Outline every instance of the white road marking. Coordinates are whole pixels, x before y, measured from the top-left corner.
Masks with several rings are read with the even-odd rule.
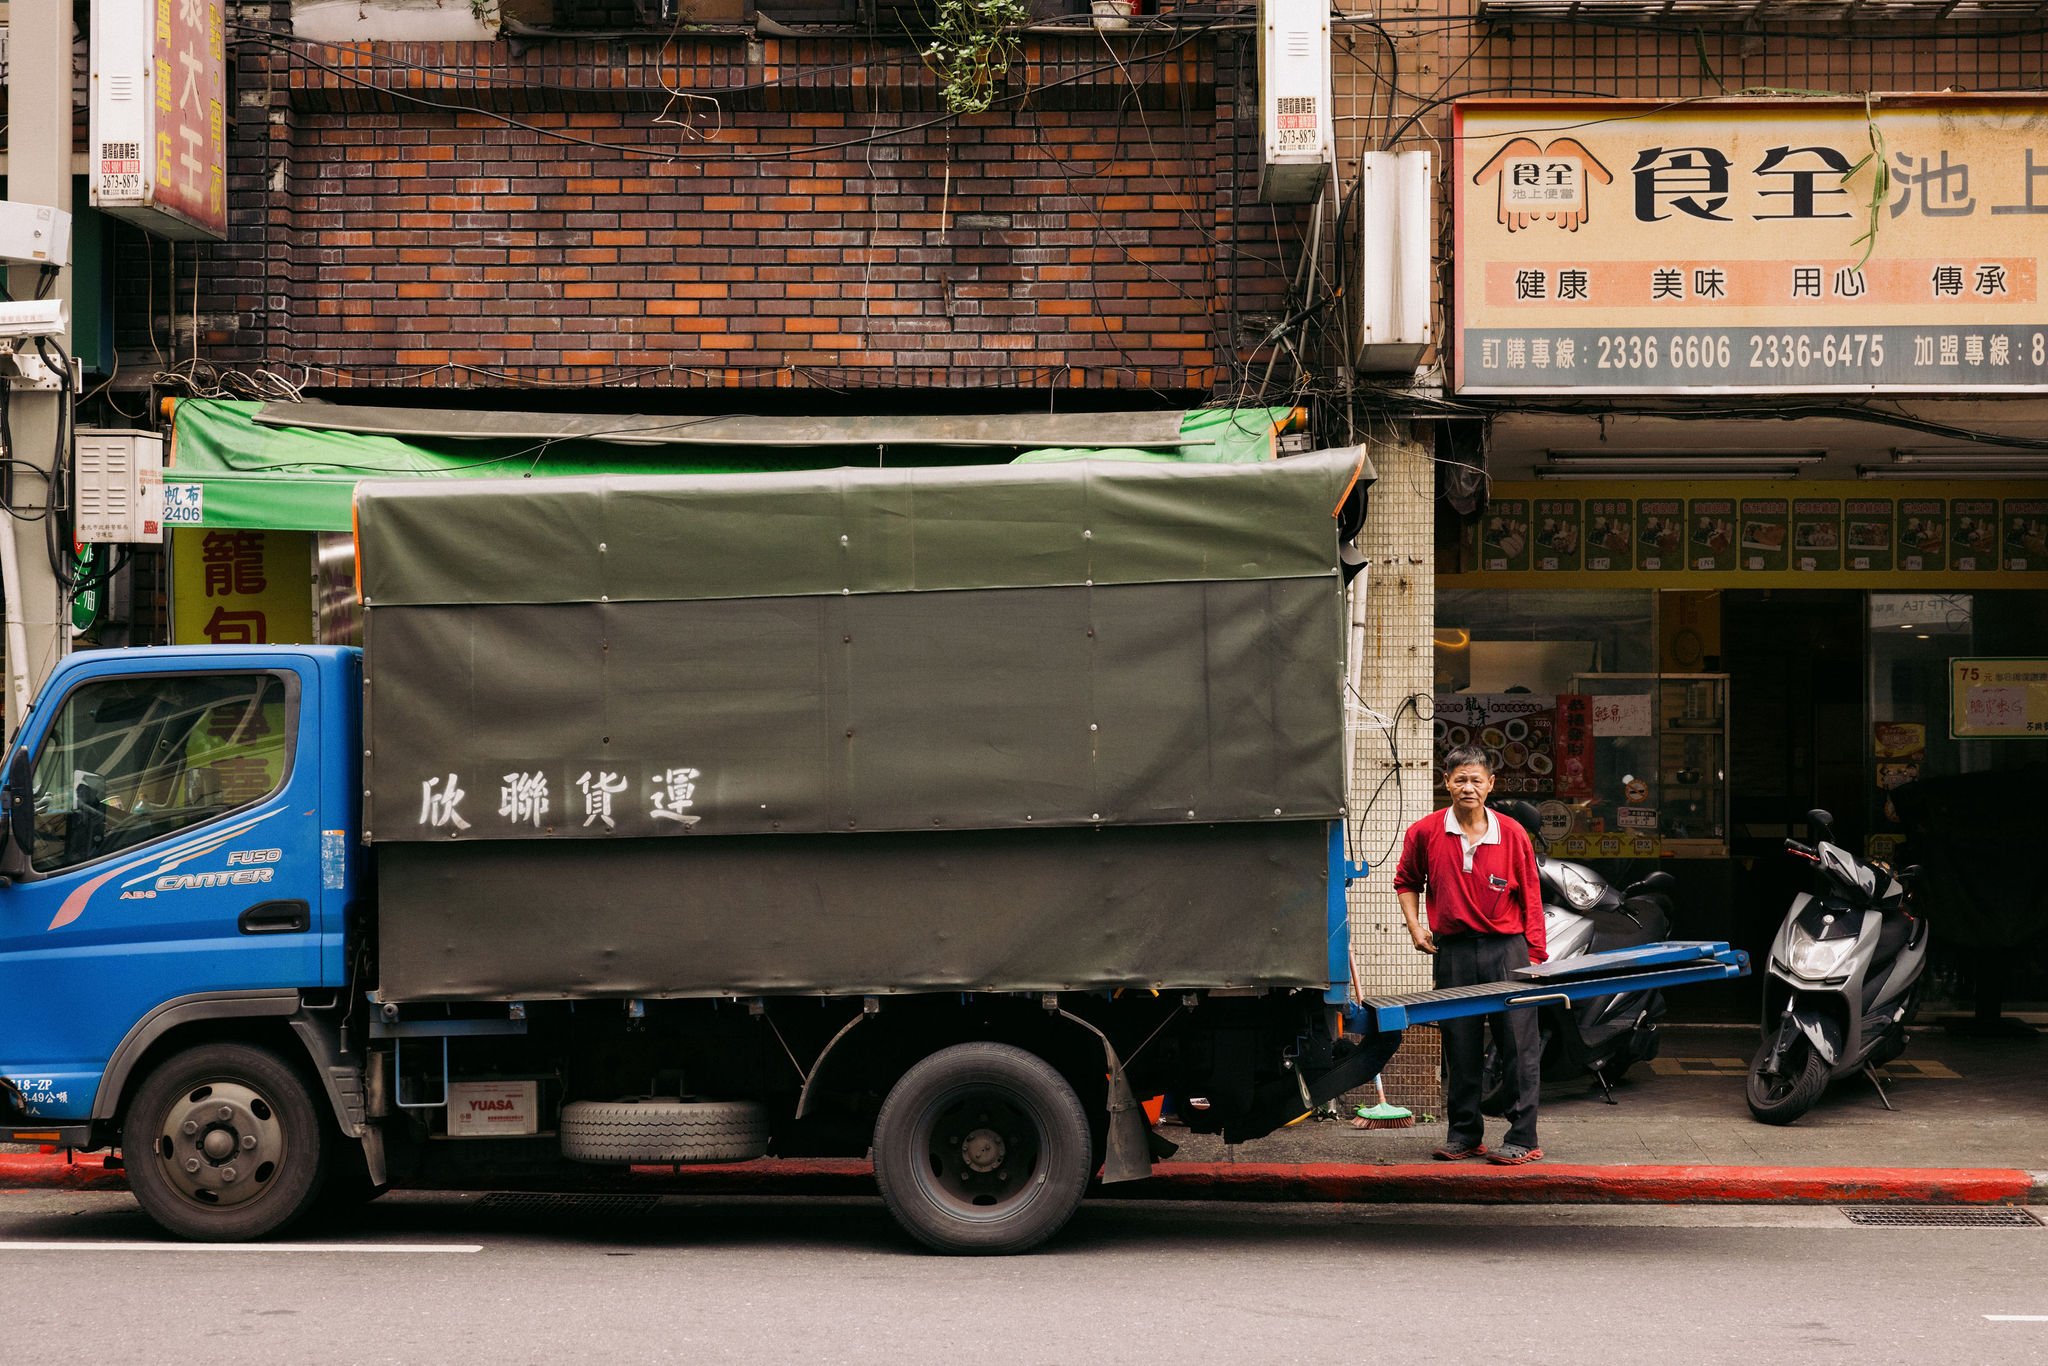
[[[261,1243],[183,1243],[104,1241],[0,1241],[0,1251],[86,1251],[91,1252],[226,1253],[475,1253],[482,1250],[482,1245],[434,1244],[373,1244]]]
[[[2015,1322],[2048,1323],[2048,1314],[2040,1315],[2002,1315],[1989,1314],[1982,1316],[1989,1321],[2000,1322]]]

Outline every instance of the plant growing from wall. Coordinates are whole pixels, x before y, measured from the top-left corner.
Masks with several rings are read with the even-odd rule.
[[[981,113],[989,109],[1000,91],[1002,78],[1023,50],[1017,33],[1030,19],[1024,0],[938,0],[928,42],[921,50],[921,58],[939,81],[945,109],[954,114]]]

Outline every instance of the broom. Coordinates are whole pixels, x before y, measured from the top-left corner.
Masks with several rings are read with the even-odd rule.
[[[1379,1103],[1370,1107],[1357,1107],[1352,1125],[1356,1129],[1363,1130],[1407,1128],[1414,1125],[1415,1119],[1410,1110],[1388,1103],[1381,1076],[1375,1075],[1374,1084]]]

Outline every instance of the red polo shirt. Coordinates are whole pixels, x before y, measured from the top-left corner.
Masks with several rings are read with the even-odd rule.
[[[1531,963],[1545,962],[1547,955],[1540,880],[1532,841],[1519,823],[1501,818],[1488,808],[1488,833],[1472,850],[1468,867],[1465,843],[1450,807],[1416,821],[1406,833],[1394,880],[1395,891],[1425,895],[1429,930],[1437,939],[1467,933],[1521,934],[1528,940]]]

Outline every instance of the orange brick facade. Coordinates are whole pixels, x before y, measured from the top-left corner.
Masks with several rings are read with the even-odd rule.
[[[1018,98],[984,115],[948,118],[910,43],[833,37],[327,45],[293,41],[277,23],[277,36],[243,37],[237,51],[231,241],[167,263],[158,243],[148,283],[123,281],[127,314],[159,324],[149,339],[128,324],[123,355],[173,348],[234,374],[271,367],[317,387],[484,386],[1156,391],[1180,402],[1231,394],[1284,303],[1284,259],[1304,214],[1255,203],[1257,134],[1248,30],[1192,27],[1106,41],[1088,32],[1029,35],[1007,86]]]

